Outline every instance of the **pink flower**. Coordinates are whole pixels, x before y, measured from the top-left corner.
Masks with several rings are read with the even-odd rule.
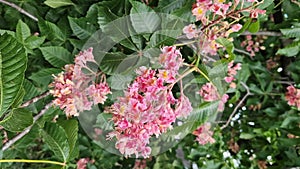
[[[198,29],[197,31],[196,26],[195,24],[191,24],[189,25],[184,27],[183,29],[183,33],[186,34],[187,38],[190,39],[197,37],[198,37]]]
[[[242,25],[240,24],[236,24],[232,25],[232,26],[231,30],[234,32],[238,32],[242,27]]]
[[[208,102],[215,101],[219,99],[219,96],[216,88],[215,87],[212,83],[205,83],[207,84],[203,85],[199,92],[200,96],[204,99],[203,100]]]
[[[218,111],[220,112],[224,110],[224,105],[227,101],[229,97],[227,94],[224,94],[220,99],[220,97],[215,86],[212,85],[212,83],[205,83],[207,84],[203,85],[199,92],[200,96],[204,99],[203,100],[208,102],[220,100],[219,103],[218,107]]]
[[[75,64],[77,64],[81,66],[85,66],[88,60],[88,62],[95,62],[94,57],[92,51],[93,53],[93,48],[90,48],[86,50],[82,52],[82,50],[75,58]]]
[[[95,105],[99,103],[103,105],[107,98],[108,93],[109,94],[111,94],[111,93],[110,89],[106,83],[98,83],[100,84],[95,84],[91,85],[87,88],[87,92],[89,96]]]
[[[211,136],[213,136],[213,132],[211,130],[210,132],[211,125],[210,123],[206,123],[202,125],[193,132],[193,135],[197,136],[196,137],[196,141],[200,142],[199,143],[199,144],[204,145],[208,143],[212,144],[215,143],[215,139]]]
[[[161,55],[160,53],[159,59],[160,65],[161,63],[164,68],[165,69],[170,71],[174,71],[173,72],[175,75],[178,74],[178,71],[181,66],[182,66],[183,62],[182,56],[179,50],[174,46],[166,46],[161,49],[162,53]]]
[[[135,164],[133,168],[134,169],[145,169],[147,167],[146,160],[142,160],[136,159]]]
[[[133,82],[124,93],[124,97],[119,97],[117,102],[114,103],[108,111],[113,115],[112,119],[114,123],[115,130],[107,135],[109,139],[116,137],[117,141],[115,145],[118,150],[126,157],[133,155],[137,157],[142,156],[146,158],[150,156],[151,150],[149,146],[150,139],[153,135],[158,136],[162,133],[168,132],[166,131],[172,128],[172,125],[178,117],[187,117],[192,110],[191,104],[186,96],[182,92],[179,99],[175,99],[171,90],[167,85],[173,85],[179,68],[183,62],[179,50],[172,46],[167,46],[162,49],[162,53],[159,58],[160,62],[164,68],[160,70],[142,67],[136,70],[137,76]]]
[[[234,66],[233,64],[235,63],[232,61],[228,63],[228,71],[227,69],[228,73],[227,73],[228,75],[223,79],[228,83],[230,83],[235,80],[235,77],[234,77],[237,73],[237,71],[241,69],[241,65],[242,64],[238,63]]]
[[[229,96],[226,94],[224,94],[221,99],[218,106],[218,111],[220,112],[224,111],[224,106],[225,104],[228,100]]]
[[[211,10],[213,12],[218,15],[223,16],[225,16],[227,11],[231,5],[231,2],[227,4],[219,3],[221,4],[216,3],[212,5]]]
[[[175,108],[175,112],[174,112],[176,116],[183,117],[187,117],[189,114],[193,109],[189,100],[186,96],[182,94],[178,100]]]
[[[53,103],[63,109],[68,117],[74,116],[78,116],[80,112],[87,110],[91,110],[92,106],[99,103],[103,104],[107,97],[106,95],[111,93],[108,85],[104,82],[98,84],[94,84],[89,86],[90,83],[94,83],[94,76],[97,72],[91,72],[91,74],[85,74],[82,69],[92,70],[87,67],[87,62],[92,62],[96,63],[93,56],[92,52],[92,48],[88,49],[88,50],[81,52],[76,56],[74,66],[73,64],[65,65],[65,71],[61,73],[54,77],[54,81],[50,85],[51,88],[50,93],[55,97]]]
[[[78,160],[76,164],[77,165],[77,169],[86,169],[86,166],[89,161],[90,163],[90,159],[88,158],[82,158]]]
[[[253,9],[255,10],[251,10],[250,13],[250,18],[258,18],[258,15],[261,14],[265,14],[266,11],[265,10],[257,9]]]
[[[206,13],[208,9],[203,5],[199,6],[198,6],[192,10],[192,13],[195,17],[196,15],[196,20],[199,21],[199,20],[203,20],[203,18],[205,18]]]
[[[292,106],[296,106],[299,110],[300,108],[300,89],[297,89],[293,86],[288,86],[287,89],[288,90],[285,95],[285,99],[287,100],[289,105]]]
[[[228,83],[230,83],[236,79],[232,76],[228,76],[223,79]]]

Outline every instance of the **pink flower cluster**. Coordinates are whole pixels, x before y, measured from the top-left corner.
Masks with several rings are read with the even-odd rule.
[[[206,84],[202,86],[199,92],[200,96],[202,97],[204,101],[209,102],[215,101],[219,100],[218,111],[222,112],[224,110],[224,106],[227,101],[229,97],[227,94],[224,94],[221,98],[215,86],[211,83],[206,83]]]
[[[203,39],[199,39],[200,44],[199,44],[202,48],[202,52],[205,53],[211,54],[212,55],[216,55],[217,49],[223,46],[218,45],[215,40],[218,38],[224,37],[225,38],[229,37],[230,33],[237,32],[242,28],[242,25],[238,24],[235,24],[231,26],[232,27],[223,33],[224,34],[219,33],[219,31],[220,27],[216,26],[214,26],[211,30],[207,30],[205,34],[207,35],[203,36],[201,29],[197,29],[195,24],[191,24],[189,25],[188,25],[183,28],[183,32],[189,40],[190,39],[197,38],[201,37]]]
[[[70,64],[65,66],[65,71],[61,73],[54,77],[54,81],[50,85],[51,88],[50,93],[55,97],[54,104],[58,106],[65,111],[67,117],[78,116],[80,111],[81,112],[85,110],[90,110],[93,104],[95,105],[99,103],[103,104],[107,98],[107,94],[111,93],[107,83],[103,81],[96,84],[93,80],[96,74],[95,72],[91,72],[91,75],[83,73],[83,69],[91,70],[87,66],[87,62],[92,62],[97,63],[94,61],[94,57],[92,53],[92,48],[91,48],[83,52],[80,52],[75,59],[75,64]]]
[[[235,80],[235,76],[236,76],[238,70],[241,70],[241,65],[242,67],[241,63],[238,63],[234,65],[234,61],[232,61],[228,63],[228,73],[226,77],[223,79],[228,83],[230,83],[230,87],[232,88],[236,88],[236,84],[233,81]]]
[[[250,10],[250,18],[258,18],[259,14],[264,14],[267,12],[265,10],[257,9],[252,9],[254,10]]]
[[[199,143],[199,144],[204,145],[208,143],[212,144],[215,143],[215,139],[211,136],[213,136],[213,132],[210,130],[211,126],[211,124],[210,123],[206,123],[204,124],[199,127],[194,131],[193,132],[192,134],[196,136],[196,141],[200,142]]]
[[[245,40],[241,42],[243,43],[240,44],[241,47],[246,47],[246,51],[250,52],[250,56],[252,57],[256,55],[254,54],[260,51],[260,49],[263,50],[266,48],[264,46],[260,46],[260,41],[262,40],[255,39],[253,40],[251,35],[247,35]]]
[[[201,21],[203,25],[206,25],[208,23],[209,19],[207,15],[208,12],[211,12],[215,14],[220,16],[225,17],[226,14],[229,8],[232,4],[231,2],[230,2],[226,4],[224,0],[218,0],[214,1],[210,0],[197,0],[196,4],[194,4],[192,11],[193,15],[196,16],[196,20],[199,21]]]
[[[90,158],[81,158],[77,161],[76,166],[77,164],[77,169],[86,169],[87,167],[87,163],[92,163],[96,162],[93,160],[88,159]]]
[[[225,22],[226,18],[233,18],[238,19],[237,17],[243,12],[249,12],[251,18],[257,18],[259,14],[264,14],[265,12],[264,10],[256,9],[252,7],[246,7],[242,9],[237,8],[240,3],[244,5],[244,2],[240,2],[240,0],[235,0],[233,5],[231,1],[227,3],[225,0],[197,0],[195,4],[193,5],[192,14],[196,17],[196,21],[200,21],[202,27],[198,29],[195,24],[191,24],[183,28],[183,32],[188,39],[198,38],[200,43],[201,51],[205,54],[216,55],[218,49],[222,47],[222,46],[216,43],[216,39],[221,38],[229,38],[229,35],[234,32],[238,32],[243,26],[239,24],[233,24],[226,21]],[[253,3],[257,1],[253,0],[248,1]]]
[[[285,95],[285,99],[289,102],[287,103],[291,106],[294,106],[298,108],[299,111],[300,109],[300,89],[296,89],[295,87],[291,85],[292,86],[288,86],[287,89],[288,90]]]
[[[108,134],[108,139],[115,137],[117,138],[116,147],[125,157],[135,154],[137,158],[140,154],[145,158],[149,157],[152,149],[148,146],[150,137],[154,135],[158,137],[160,134],[165,132],[169,129],[172,129],[172,125],[178,117],[187,117],[192,110],[191,103],[181,90],[181,95],[178,99],[174,98],[173,94],[171,90],[176,80],[179,68],[182,64],[183,60],[179,50],[171,46],[167,46],[162,49],[162,53],[159,58],[159,60],[163,67],[163,69],[154,70],[150,68],[141,67],[136,71],[137,75],[134,81],[123,94],[126,96],[118,98],[118,101],[113,104],[109,112],[113,114],[113,118],[112,119],[115,125],[115,130]]]
[[[147,168],[147,163],[146,159],[141,160],[137,159],[135,162],[133,169],[143,169]]]

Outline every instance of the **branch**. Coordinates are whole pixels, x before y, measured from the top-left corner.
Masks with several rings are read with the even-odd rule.
[[[299,2],[295,0],[291,0],[291,2],[292,2],[299,6],[300,8],[300,2]]]
[[[15,4],[10,2],[8,2],[5,0],[0,0],[0,3],[6,4],[7,5],[13,8],[14,8],[19,11],[19,12],[24,14],[35,21],[38,21],[37,17],[34,16],[23,9]]]
[[[39,112],[33,119],[33,123],[32,125],[28,127],[23,131],[19,134],[10,140],[2,147],[2,151],[4,151],[8,149],[10,147],[16,142],[22,138],[28,133],[29,133],[29,132],[34,124],[40,117],[46,113],[46,111],[54,104],[51,102],[47,104],[44,108],[44,109]]]
[[[246,31],[240,35],[246,35],[244,36],[248,35],[252,35],[263,36],[282,36],[282,33],[281,32],[277,32],[265,31],[261,31],[254,33],[248,32],[250,31]]]
[[[229,118],[226,123],[227,124],[224,124],[221,128],[221,130],[226,129],[224,128],[228,127],[229,124],[232,119],[237,111],[246,99],[248,96],[253,95],[250,91],[249,87],[244,83],[242,81],[241,83],[246,90],[247,91],[246,95],[245,95],[234,109],[230,116],[229,117]]]
[[[223,19],[229,17],[234,14],[237,13],[248,10],[249,9],[254,6],[250,6],[236,11],[232,11],[228,13],[224,16],[220,16],[216,19],[212,21],[212,22],[208,24],[203,26],[201,29],[201,31],[203,31],[211,26],[216,24],[222,20]]]
[[[235,50],[236,52],[244,54],[250,57],[251,58],[252,58],[251,54],[243,50],[239,50],[241,49],[234,48],[234,52]]]
[[[23,108],[28,106],[33,103],[35,103],[41,99],[42,99],[46,97],[50,94],[50,92],[46,92],[42,94],[38,96],[37,96],[26,102],[21,105],[20,108]]]
[[[279,84],[283,84],[294,85],[295,83],[296,82],[288,81],[281,81],[277,80],[279,81],[275,81],[273,82]]]

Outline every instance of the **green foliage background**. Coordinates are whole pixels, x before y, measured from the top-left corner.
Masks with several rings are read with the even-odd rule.
[[[139,1],[117,0],[98,1],[92,0],[67,0],[59,1],[55,0],[39,1],[28,0],[18,1],[13,0],[14,3],[38,18],[38,22],[17,11],[16,9],[0,3],[0,90],[1,97],[0,112],[2,129],[0,138],[4,140],[4,131],[10,139],[29,126],[33,125],[29,133],[8,149],[0,153],[2,159],[38,159],[60,161],[68,164],[67,168],[76,168],[76,161],[80,158],[89,158],[95,160],[94,164],[89,163],[87,168],[132,168],[136,159],[127,159],[109,153],[102,149],[87,136],[75,118],[70,120],[66,119],[63,112],[54,108],[49,108],[43,117],[36,121],[32,118],[53,98],[47,97],[25,108],[18,108],[22,103],[47,91],[53,75],[61,72],[64,65],[71,63],[75,55],[80,51],[87,40],[98,30],[110,34],[107,24],[116,19],[129,14],[138,14],[146,11],[172,14],[190,22],[195,21],[191,13],[193,0],[149,0],[148,6]],[[252,23],[247,29],[248,20],[241,21],[245,28],[256,37],[262,38],[258,33],[263,32],[271,33],[264,36],[262,44],[267,49],[259,51],[253,58],[234,49],[244,50],[239,44],[245,39],[245,35],[235,36],[233,44],[225,45],[229,54],[235,55],[235,60],[243,64],[237,78],[237,89],[230,92],[231,99],[227,105],[219,124],[214,124],[216,143],[202,146],[195,142],[194,136],[189,135],[173,148],[166,152],[147,161],[147,167],[152,168],[191,168],[196,165],[201,168],[287,168],[300,166],[300,118],[298,110],[287,105],[283,96],[290,81],[300,85],[300,7],[295,3],[289,0],[265,0],[263,8],[267,9],[267,15],[260,17],[256,25]],[[126,25],[129,35],[138,34],[125,39],[115,46],[106,57],[113,57],[125,59],[127,54],[131,54],[139,50],[173,44],[175,39],[155,32],[159,16],[151,16],[152,20],[145,18],[134,18],[133,25]],[[253,95],[249,96],[238,111],[234,119],[227,128],[221,130],[222,122],[226,121],[235,107],[247,92],[241,83],[245,83]],[[18,163],[0,163],[0,168],[61,168],[54,165]],[[171,30],[171,37],[176,37],[180,35],[184,24],[173,25],[165,24],[163,30]],[[114,73],[114,63],[106,63],[105,58],[101,69],[108,74]],[[118,40],[123,32],[111,35],[112,40]],[[203,114],[206,105],[196,110]],[[52,122],[56,115],[60,115],[56,124]],[[223,153],[232,155],[226,157]],[[225,40],[219,43],[226,44]],[[275,63],[271,67],[270,62]]]

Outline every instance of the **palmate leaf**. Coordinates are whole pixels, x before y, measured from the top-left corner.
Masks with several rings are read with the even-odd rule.
[[[9,108],[13,103],[22,87],[22,85],[24,78],[24,74],[26,67],[27,63],[27,59],[25,51],[23,47],[15,38],[7,34],[3,34],[5,35],[0,36],[0,116],[2,116]]]
[[[32,113],[29,111],[25,109],[19,108],[15,109],[13,109],[0,123],[1,127],[2,126],[7,130],[12,132],[16,132],[23,131],[26,127],[30,126],[33,122],[33,120]]]
[[[114,42],[119,43],[127,48],[132,50],[134,51],[139,50],[131,40],[130,37],[130,33],[128,29],[128,25],[126,24],[129,24],[126,19],[126,17],[120,18],[112,12],[109,8],[102,6],[101,5],[98,9],[98,23],[103,33],[111,38]]]
[[[23,43],[25,42],[25,38],[26,39],[31,35],[30,30],[31,29],[27,26],[26,22],[25,24],[22,20],[19,20],[16,28],[16,39],[20,41],[19,42]]]
[[[33,98],[34,97],[40,94],[40,93],[36,87],[28,80],[26,79],[25,78],[23,83],[24,89],[26,92],[24,96],[24,101],[26,101]]]
[[[52,8],[56,8],[64,6],[73,5],[75,4],[70,0],[46,0],[44,3]]]
[[[84,18],[76,18],[68,17],[69,23],[71,28],[73,32],[78,38],[82,40],[83,39],[89,38],[96,30],[97,29]]]
[[[66,49],[62,47],[58,46],[50,46],[46,47],[41,47],[40,49],[44,57],[49,63],[55,67],[61,68],[62,67],[67,64],[73,63],[72,62],[72,56],[70,52]]]
[[[53,123],[45,123],[45,124],[44,128],[40,130],[40,134],[44,141],[54,153],[57,158],[63,162],[67,162],[67,161],[69,158],[70,152],[70,148],[67,135],[65,131],[62,127],[57,124]]]
[[[186,0],[160,0],[158,4],[158,8],[160,11],[161,12],[165,13],[169,13],[173,11],[182,7]]]
[[[131,0],[130,3],[132,4],[132,8],[130,12],[130,17],[132,24],[132,25],[137,33],[152,33],[157,30],[161,22],[161,20],[158,14],[152,9],[146,5],[140,2],[135,1]]]
[[[63,127],[66,133],[68,139],[68,143],[70,148],[70,155],[68,159],[68,161],[72,160],[78,156],[79,154],[79,150],[77,145],[76,147],[76,143],[78,138],[78,121],[75,119],[71,119],[73,120],[64,120],[58,121],[58,124],[62,127]]]
[[[32,73],[32,75],[28,78],[35,82],[35,84],[37,84],[41,86],[48,86],[48,84],[53,80],[52,75],[57,75],[57,74],[62,72],[62,70],[61,69],[53,68],[46,68],[42,69],[37,72]]]
[[[286,29],[280,29],[281,33],[287,37],[294,38],[292,37],[299,38],[300,38],[300,28],[298,27],[294,28]]]
[[[215,120],[215,119],[217,115],[217,111],[219,103],[220,102],[216,101],[214,102],[210,102],[201,104],[198,108],[194,108],[192,112],[191,111],[189,118],[188,116],[188,121],[200,122],[202,123],[208,120],[211,121]]]
[[[135,55],[128,56],[123,53],[119,52],[114,52],[116,53],[107,53],[103,58],[100,64],[100,69],[105,73],[110,75],[118,73],[123,72],[136,65],[139,60],[139,56]]]
[[[55,24],[48,21],[46,21],[39,19],[39,23],[38,24],[41,34],[46,36],[47,38],[47,39],[51,40],[55,40],[64,41],[66,40],[66,36],[59,27],[55,25]]]
[[[150,47],[158,47],[164,45],[166,46],[171,45],[176,41],[177,36],[179,36],[180,35],[182,31],[180,30],[160,30],[158,31],[157,31],[151,36],[149,44]]]
[[[294,42],[281,49],[279,49],[276,53],[276,54],[283,55],[290,57],[295,56],[299,53],[300,49],[300,41],[295,41],[297,42]]]

